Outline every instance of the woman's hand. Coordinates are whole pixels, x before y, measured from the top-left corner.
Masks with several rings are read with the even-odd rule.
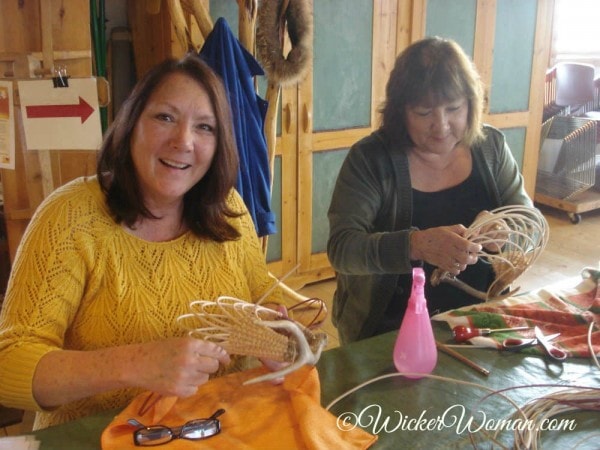
[[[225,365],[230,362],[230,358],[224,349],[216,344],[198,339],[188,337],[174,338],[139,345],[137,354],[133,359],[136,367],[132,375],[138,378],[130,380],[131,384],[165,395],[174,395],[180,397],[187,397],[196,393],[198,386],[208,381],[210,375],[218,370],[221,363]]]
[[[454,276],[458,275],[461,271],[465,270],[467,265],[475,264],[478,259],[477,253],[483,249],[481,245],[473,243],[463,237],[467,229],[462,225],[455,225],[451,226],[446,226],[430,228],[425,230],[416,230],[411,233],[410,241],[411,249],[411,259],[418,260],[422,260],[443,270]]]

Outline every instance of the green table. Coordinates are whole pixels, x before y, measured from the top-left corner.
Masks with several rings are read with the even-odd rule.
[[[331,410],[336,416],[348,418],[351,425],[360,419],[363,429],[380,436],[373,449],[426,449],[471,448],[469,433],[458,426],[437,427],[428,431],[424,424],[444,415],[446,421],[464,410],[465,420],[473,413],[476,420],[486,415],[486,423],[494,431],[493,422],[507,417],[515,409],[506,401],[496,395],[481,401],[488,392],[479,388],[427,378],[412,380],[401,377],[392,377],[375,382],[341,400]],[[438,362],[433,374],[450,378],[477,383],[492,389],[500,389],[515,386],[529,387],[506,393],[519,405],[555,390],[547,387],[532,387],[533,384],[552,384],[600,387],[600,371],[589,360],[573,359],[563,363],[552,362],[543,357],[484,349],[465,349],[460,352],[491,371],[490,376],[484,376],[444,353],[439,353]],[[383,335],[324,352],[318,366],[321,383],[323,406],[355,386],[377,376],[395,373],[391,355],[395,339],[395,332]],[[117,412],[112,411],[32,433],[41,443],[40,450],[98,449],[101,433]],[[578,449],[599,449],[600,412],[571,412],[560,417],[575,425],[575,431],[545,431],[541,437],[543,449],[570,449],[580,441],[591,438],[579,444]],[[435,323],[434,330],[439,340],[448,342],[450,335],[446,325]],[[499,436],[508,448],[512,448],[512,432],[506,431]],[[472,437],[479,444],[486,439],[483,432],[475,432]],[[479,448],[491,448],[489,441]]]

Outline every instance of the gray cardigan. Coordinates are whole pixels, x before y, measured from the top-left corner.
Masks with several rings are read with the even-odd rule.
[[[412,190],[406,153],[401,149],[391,147],[387,138],[381,131],[376,131],[355,144],[348,154],[339,173],[328,213],[330,232],[327,247],[328,257],[337,274],[337,288],[335,293],[332,315],[333,323],[338,329],[341,342],[346,343],[372,336],[374,329],[381,320],[395,291],[399,274],[411,273],[413,265],[409,257],[409,237],[411,232],[412,208]],[[533,205],[524,188],[522,176],[501,132],[491,126],[484,126],[484,139],[472,148],[473,160],[480,172],[489,195],[494,202],[489,209],[512,204]]]

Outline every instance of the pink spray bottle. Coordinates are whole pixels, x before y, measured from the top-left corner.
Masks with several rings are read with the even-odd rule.
[[[399,330],[393,352],[393,358],[396,369],[402,373],[419,373],[428,374],[432,372],[437,362],[437,350],[430,319],[424,294],[425,276],[423,268],[415,267],[412,274],[413,278],[411,295],[409,299],[407,308]],[[422,378],[419,376],[407,376],[407,378]]]

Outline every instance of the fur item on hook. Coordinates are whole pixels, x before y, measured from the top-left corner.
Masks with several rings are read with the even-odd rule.
[[[299,82],[303,79],[311,66],[313,55],[313,5],[312,0],[271,0],[260,2],[257,17],[256,44],[257,57],[267,74],[269,81],[285,86]],[[291,44],[291,49],[287,55],[284,54],[284,34],[287,29]]]
[[[178,320],[191,336],[219,344],[230,354],[249,356],[288,363],[284,368],[247,381],[243,384],[249,384],[276,379],[295,371],[306,364],[315,365],[327,343],[326,333],[315,333],[299,323],[288,318],[280,312],[235,298],[223,296],[214,301],[198,300],[190,303],[191,313],[180,316]]]

